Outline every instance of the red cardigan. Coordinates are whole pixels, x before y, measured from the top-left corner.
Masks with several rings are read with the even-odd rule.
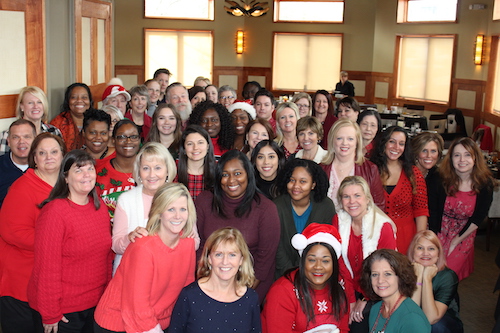
[[[377,166],[373,163],[367,160],[365,160],[362,165],[355,164],[355,170],[354,175],[363,177],[366,180],[369,186],[375,205],[383,211],[385,211],[386,202],[385,193]],[[332,166],[331,164],[327,165],[321,164],[320,165],[326,173],[329,179],[330,175]]]
[[[74,149],[80,149],[83,145],[84,142],[82,134],[74,122],[72,117],[70,111],[65,111],[56,116],[50,123],[56,127],[61,131],[63,140],[64,140],[67,151],[68,152]]]
[[[102,201],[100,207],[97,211],[90,197],[87,205],[79,205],[72,202],[68,199],[55,199],[44,206],[36,223],[35,234],[35,258],[32,276],[28,285],[28,295],[29,305],[40,313],[44,324],[54,324],[61,320],[64,314],[86,310],[96,306],[111,276],[112,265],[111,232],[109,225],[109,217],[106,207]]]
[[[52,187],[36,175],[33,169],[29,168],[26,173],[13,183],[4,201],[0,214],[0,296],[10,296],[16,299],[26,302],[28,301],[27,290],[28,282],[31,275],[34,263],[35,223],[40,213],[38,206],[41,202],[47,199]]]

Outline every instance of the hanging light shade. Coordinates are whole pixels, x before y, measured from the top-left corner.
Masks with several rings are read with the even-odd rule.
[[[226,0],[225,2],[229,4],[231,7],[224,6],[227,13],[235,16],[258,17],[264,15],[269,11],[268,2],[256,2],[256,0],[249,1],[247,0],[240,0],[239,2]]]

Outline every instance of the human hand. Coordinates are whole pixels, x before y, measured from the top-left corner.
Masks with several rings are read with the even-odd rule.
[[[58,331],[58,326],[59,322],[57,322],[53,324],[43,324],[44,332],[45,333],[57,333]],[[64,321],[62,322],[67,323],[70,321],[64,316],[63,316],[60,321]]]
[[[352,306],[350,317],[350,322],[354,321],[359,322],[360,322],[364,319],[363,315],[363,311],[367,303],[367,301],[359,300],[357,300],[353,307]]]
[[[448,252],[447,256],[448,254],[449,256],[460,243],[459,239],[457,238],[459,237],[454,237],[451,242],[450,245]]]
[[[423,276],[424,268],[424,266],[419,263],[415,262],[412,263],[418,281],[420,277]]]
[[[437,265],[436,264],[429,266],[425,267],[424,272],[424,279],[427,279],[432,280],[433,277],[437,274],[438,270]]]
[[[135,242],[135,238],[141,238],[144,236],[148,236],[148,231],[143,227],[138,227],[128,234],[128,238],[130,242],[134,243]]]

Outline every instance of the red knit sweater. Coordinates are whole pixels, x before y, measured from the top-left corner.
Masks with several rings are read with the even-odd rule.
[[[166,246],[158,236],[154,235],[137,239],[127,247],[117,271],[101,299],[95,311],[95,320],[100,327],[113,331],[140,332],[149,331],[159,324],[163,330],[169,326],[171,314],[176,301],[183,287],[194,281],[195,260],[194,243],[194,238],[181,238],[177,246],[173,249]]]
[[[93,201],[89,197],[89,204],[81,206],[74,203],[67,199],[56,199],[44,206],[36,223],[35,232],[35,259],[33,271],[28,287],[28,299],[30,306],[41,314],[43,323],[52,324],[57,322],[67,313],[82,311],[96,306],[111,276],[112,261],[111,240],[111,233],[109,225],[109,216],[105,205],[101,202],[100,210],[96,210]]]

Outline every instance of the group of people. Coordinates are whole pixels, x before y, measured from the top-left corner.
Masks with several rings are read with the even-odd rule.
[[[443,158],[443,139],[436,133],[422,133],[411,139],[404,128],[393,126],[383,131],[377,110],[363,110],[351,95],[337,100],[334,107],[332,94],[320,89],[312,97],[305,93],[296,94],[292,100],[275,106],[274,96],[255,82],[245,84],[242,101],[230,86],[214,87],[207,78],[199,77],[189,91],[180,82],[169,84],[170,72],[160,68],[152,79],[127,91],[121,84],[110,84],[104,92],[102,109],[95,109],[90,88],[81,82],[68,86],[59,116],[47,125],[48,105],[44,92],[35,87],[25,87],[19,95],[16,109],[19,118],[2,134],[0,168],[5,176],[0,182],[0,320],[3,332],[198,332],[202,331],[287,332],[463,332],[458,314],[458,282],[473,271],[473,240],[478,226],[485,217],[496,184],[476,143],[467,137],[455,140]]]

